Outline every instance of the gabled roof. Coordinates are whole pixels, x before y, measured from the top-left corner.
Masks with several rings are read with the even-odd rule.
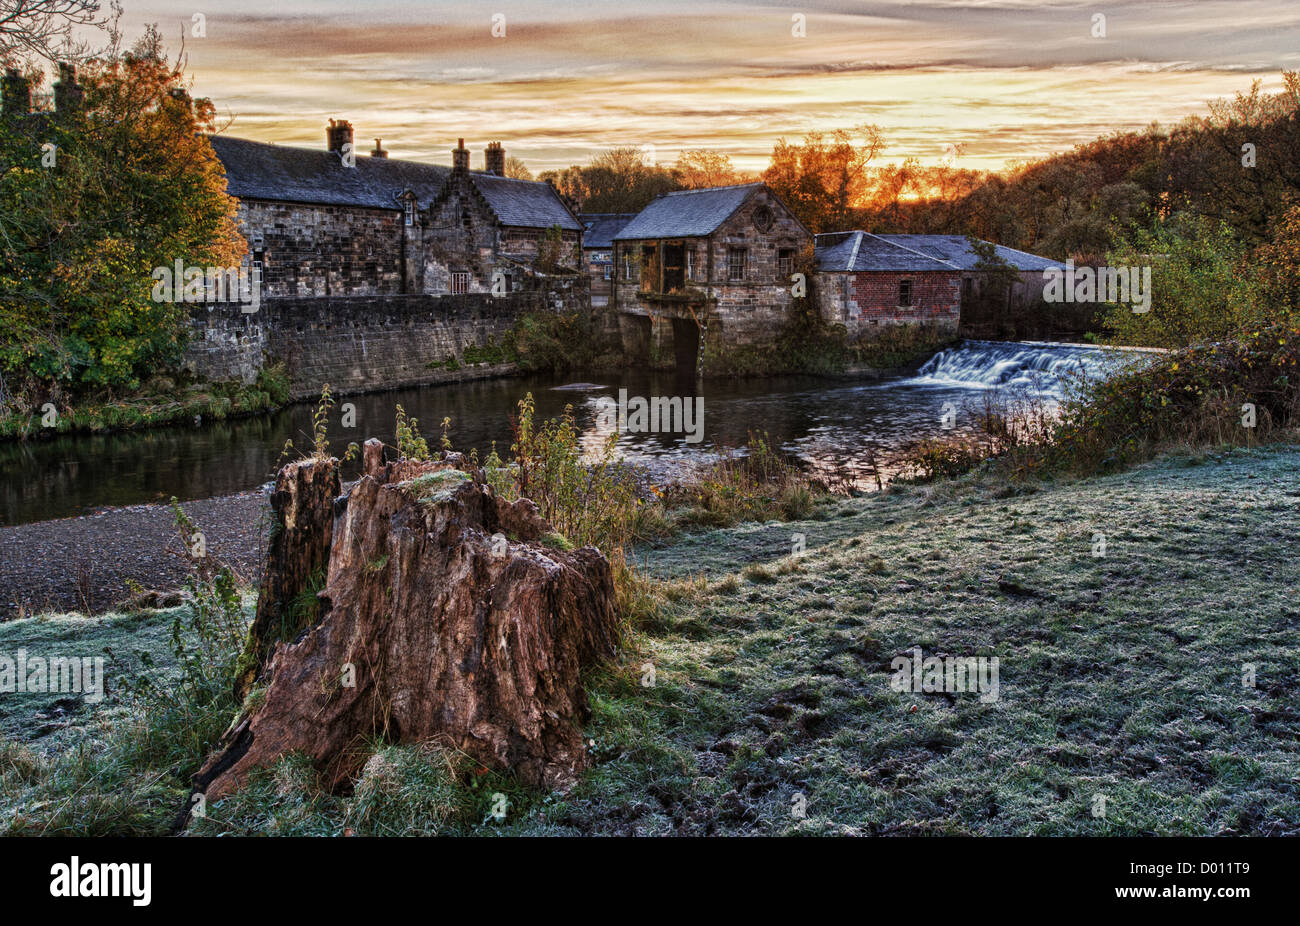
[[[614,240],[645,240],[676,237],[701,237],[709,235],[727,220],[748,198],[754,191],[764,186],[761,182],[740,185],[673,192],[659,196],[614,236]]]
[[[310,204],[339,205],[389,209],[401,208],[396,198],[407,189],[415,194],[418,206],[426,207],[441,189],[450,173],[450,167],[386,158],[357,156],[355,168],[345,167],[337,154],[328,151],[277,145],[214,135],[209,141],[226,171],[229,195],[241,198]]]
[[[445,186],[452,168],[415,161],[357,156],[355,168],[344,167],[338,155],[329,151],[277,145],[215,135],[209,139],[226,172],[228,193],[237,198],[322,205],[336,205],[400,210],[399,196],[408,191],[414,194],[418,208],[426,208]],[[470,173],[471,180],[504,225],[544,229],[556,225],[575,232],[583,228],[549,184],[512,179],[479,172]]]
[[[815,257],[818,271],[943,271],[952,272],[957,269],[953,265],[890,242],[886,238],[859,231],[817,235],[815,242]]]
[[[637,213],[584,213],[577,216],[584,226],[583,247],[607,249],[612,247],[614,236],[633,219],[636,217]]]
[[[818,269],[825,271],[966,271],[978,269],[979,256],[971,249],[969,240],[963,236],[923,235],[876,235],[860,231],[852,231],[818,235],[815,240],[815,255]],[[1065,267],[1061,263],[1014,249],[994,245],[997,255],[1016,269],[1029,271]]]
[[[880,238],[952,264],[962,270],[976,270],[979,257],[970,247],[970,243],[965,236],[955,235],[879,235]],[[1011,266],[1023,271],[1032,271],[1057,268],[1064,268],[1064,264],[1051,259],[999,245],[994,245],[997,255]]]
[[[533,228],[549,228],[556,225],[565,230],[582,231],[583,226],[563,202],[554,188],[548,183],[513,179],[485,173],[471,173],[471,180],[504,225]]]

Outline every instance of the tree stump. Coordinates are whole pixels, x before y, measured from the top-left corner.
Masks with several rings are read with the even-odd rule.
[[[319,588],[323,583],[331,545],[335,499],[342,493],[337,459],[309,458],[288,464],[279,471],[271,498],[272,517],[267,553],[254,620],[251,624],[245,651],[237,669],[234,687],[237,700],[242,702],[264,670],[274,644],[282,640],[291,640],[317,617],[317,601],[305,600],[311,588]]]
[[[317,621],[294,639],[275,641],[264,670],[265,697],[231,728],[195,778],[196,789],[213,802],[239,788],[250,771],[294,750],[310,755],[329,787],[342,785],[359,771],[365,741],[378,737],[393,742],[438,741],[492,767],[512,770],[527,785],[550,788],[572,784],[586,762],[580,727],[590,716],[580,674],[588,665],[614,654],[618,635],[612,569],[595,548],[565,550],[531,501],[503,502],[476,472],[465,472],[446,462],[384,462],[370,445],[364,457],[366,472],[346,496],[337,500],[328,539],[328,565]],[[295,519],[301,551],[288,540],[270,556],[263,588],[273,592],[265,613],[300,586],[324,534]],[[307,491],[326,470],[295,463],[276,480],[300,487],[284,511],[319,513],[319,497]]]

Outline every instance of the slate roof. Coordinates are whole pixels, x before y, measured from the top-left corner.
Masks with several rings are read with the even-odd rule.
[[[578,216],[584,227],[583,245],[584,249],[608,249],[612,247],[614,236],[633,219],[636,217],[637,213],[585,213]]]
[[[241,198],[298,203],[400,209],[396,196],[407,189],[415,193],[419,207],[426,207],[442,188],[451,171],[450,167],[386,158],[356,157],[356,169],[344,167],[339,156],[328,151],[276,145],[214,135],[209,141],[226,171],[229,195]]]
[[[209,139],[226,172],[228,193],[235,197],[280,202],[364,207],[394,210],[402,208],[397,197],[408,190],[415,194],[418,208],[426,208],[442,190],[451,174],[451,167],[397,159],[357,156],[355,168],[344,167],[337,155],[328,151],[277,145],[215,135]],[[471,180],[504,225],[545,229],[557,224],[569,231],[583,228],[549,184],[518,180],[473,171]]]
[[[883,239],[950,263],[962,270],[975,270],[979,257],[971,250],[967,237],[958,235],[879,235]],[[999,245],[994,245],[998,256],[1012,266],[1023,271],[1032,271],[1065,267],[1063,263],[1033,254]]]
[[[483,173],[471,173],[472,182],[487,201],[502,223],[509,226],[536,228],[549,228],[558,224],[563,230],[582,231],[583,226],[564,204],[553,187],[546,182],[524,181]]]
[[[819,235],[815,240],[815,257],[818,271],[943,271],[952,272],[957,269],[953,265],[890,242],[883,237],[859,231]]]
[[[751,183],[740,185],[673,192],[661,195],[653,201],[619,232],[613,236],[613,240],[644,240],[679,237],[703,237],[709,235],[731,216],[762,183]]]
[[[860,231],[821,234],[816,237],[815,256],[819,270],[847,272],[868,271],[959,271],[976,270],[979,259],[964,236],[916,235],[875,235]],[[1014,249],[994,245],[997,255],[1017,269],[1029,271],[1065,267],[1061,263]]]

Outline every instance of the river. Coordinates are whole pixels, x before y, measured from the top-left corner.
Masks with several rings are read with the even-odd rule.
[[[487,452],[494,442],[504,455],[512,441],[510,420],[522,395],[533,394],[539,418],[557,416],[570,403],[590,445],[599,445],[601,400],[615,398],[623,388],[630,397],[703,395],[704,423],[701,441],[688,444],[681,433],[624,433],[619,440],[620,455],[666,479],[683,464],[700,461],[721,448],[745,445],[750,431],[766,432],[773,442],[814,467],[843,466],[865,485],[874,482],[873,465],[889,473],[889,462],[903,446],[922,437],[973,431],[977,412],[989,390],[1011,390],[1052,403],[1059,400],[1063,382],[1075,375],[1101,375],[1114,353],[1080,346],[968,342],[935,356],[915,376],[872,382],[806,377],[706,379],[700,388],[671,375],[628,370],[617,374],[530,376],[340,397],[330,419],[330,450],[341,454],[348,443],[374,437],[394,441],[394,408],[399,404],[416,417],[431,446],[437,446],[444,417],[452,419],[448,433],[455,449]],[[300,448],[310,447],[313,407],[301,403],[264,417],[92,436],[69,436],[0,446],[0,524],[10,525],[78,515],[108,507],[224,496],[268,483],[281,460],[287,438]],[[354,405],[355,425],[343,428],[344,402]]]

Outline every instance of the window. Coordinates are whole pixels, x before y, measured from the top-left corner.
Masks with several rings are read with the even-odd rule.
[[[685,276],[687,280],[693,280],[695,277],[695,250],[691,247],[687,247],[685,251]]]
[[[470,283],[471,273],[462,271],[451,272],[451,288],[450,290],[452,294],[464,294],[468,292]]]
[[[404,203],[404,224],[409,227],[414,225],[415,213],[415,203],[413,199],[407,198]]]
[[[902,280],[899,282],[898,295],[898,307],[907,307],[912,305],[912,280]]]
[[[629,252],[624,252],[623,257],[623,279],[630,281],[636,278],[632,256]]]
[[[606,264],[603,269],[603,276],[605,280],[611,280],[612,276],[612,264]]]
[[[731,281],[743,281],[745,277],[747,251],[743,248],[729,248],[728,253],[728,279]]]
[[[254,251],[252,256],[251,267],[253,285],[260,291],[261,284],[264,277],[265,256],[265,252],[259,249]]]
[[[794,270],[795,250],[791,248],[779,248],[777,254],[777,267],[778,275],[783,281],[787,280],[793,274]]]

